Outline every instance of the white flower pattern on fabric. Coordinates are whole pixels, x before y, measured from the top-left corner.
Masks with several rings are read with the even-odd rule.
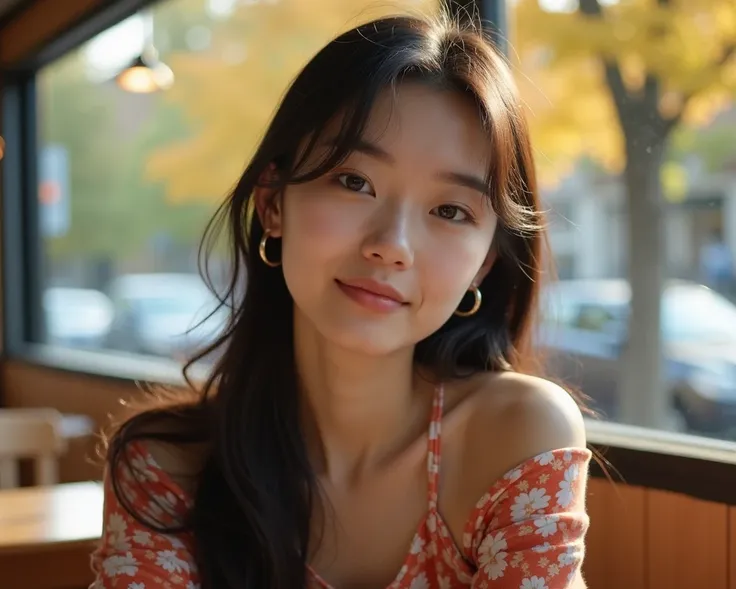
[[[424,548],[425,542],[418,533],[417,535],[414,536],[411,546],[410,553],[413,554],[420,554]]]
[[[118,550],[122,552],[125,552],[131,549],[131,545],[127,536],[126,537],[127,525],[123,517],[118,514],[113,514],[110,518],[106,531],[107,535],[107,541]]]
[[[426,575],[423,571],[416,577],[412,580],[410,586],[409,584],[409,589],[430,589],[430,585]]]
[[[559,483],[559,490],[556,495],[558,504],[562,507],[566,508],[571,504],[574,499],[575,486],[579,473],[579,465],[573,464],[564,471],[564,480]]]
[[[527,578],[523,579],[520,589],[548,589],[545,579],[542,577],[533,576],[535,577]]]
[[[158,474],[155,469],[151,468],[152,464],[148,457],[138,455],[130,459],[130,463],[133,471],[133,478],[142,477],[146,480],[153,482],[158,482]]]
[[[502,532],[500,532],[495,535],[489,534],[480,545],[479,552],[478,566],[489,576],[491,580],[495,580],[503,576],[507,565],[506,559],[507,555],[505,551],[508,547],[507,543]]]
[[[149,547],[153,545],[150,532],[140,530],[136,530],[132,537],[133,542],[138,545],[141,546]]]
[[[544,516],[534,520],[534,524],[537,528],[536,533],[546,538],[556,533],[558,528],[557,527],[558,518],[555,516]]]
[[[534,461],[541,466],[546,466],[550,464],[554,461],[555,457],[554,452],[546,452],[539,455],[534,458]]]
[[[520,493],[516,498],[512,510],[512,519],[517,522],[527,519],[532,515],[547,507],[549,504],[550,496],[545,493],[545,489],[541,488],[534,488],[528,493]]]
[[[190,568],[188,562],[180,558],[175,551],[168,550],[158,552],[156,560],[156,563],[168,572],[174,573],[188,572]]]
[[[577,546],[569,546],[567,550],[558,556],[558,562],[560,566],[564,567],[573,565],[579,557],[578,550]]]
[[[138,572],[139,562],[133,557],[131,553],[128,552],[122,555],[110,556],[103,564],[106,574],[112,577],[123,575],[128,576],[133,576]]]
[[[511,471],[510,471],[504,475],[504,479],[505,479],[511,482],[516,482],[522,475],[522,470],[520,469],[515,469]]]
[[[590,454],[587,450],[565,449],[541,454],[509,471],[478,502],[457,545],[440,513],[431,501],[427,517],[412,541],[409,553],[390,589],[516,589],[571,589],[579,571],[584,553],[583,543],[588,523],[584,508],[586,475]],[[105,527],[102,544],[93,556],[93,567],[97,576],[93,589],[202,589],[193,554],[194,539],[189,534],[160,534],[140,524],[118,502],[107,478],[105,484]],[[146,516],[176,521],[186,515],[191,500],[155,463],[141,446],[133,459],[141,471],[126,487],[136,508]],[[309,589],[333,589],[315,574],[309,578]],[[430,472],[440,464],[433,456]]]

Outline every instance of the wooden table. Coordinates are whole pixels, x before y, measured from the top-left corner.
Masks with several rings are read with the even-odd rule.
[[[103,493],[101,483],[86,482],[56,485],[47,487],[32,487],[0,491],[0,588],[5,589],[81,589],[87,587],[92,580],[89,564],[90,553],[101,536],[102,526]]]

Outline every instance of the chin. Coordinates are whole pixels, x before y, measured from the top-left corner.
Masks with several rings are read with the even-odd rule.
[[[315,323],[317,330],[326,341],[337,347],[353,353],[369,356],[386,356],[411,346],[416,342],[402,328],[402,326],[390,321],[370,320],[355,321],[351,320],[341,321],[333,314],[329,319]]]
[[[297,310],[296,324],[301,323],[304,329],[312,334],[314,345],[318,345],[319,340],[351,353],[373,357],[389,356],[412,347],[426,335],[418,332],[410,317],[398,315],[361,316],[353,312],[346,312],[335,304],[326,309],[323,305],[318,308]]]
[[[374,333],[358,332],[351,330],[346,330],[328,335],[327,339],[337,346],[353,353],[374,357],[387,356],[413,345],[413,342],[408,342],[400,338],[396,338],[397,333]]]

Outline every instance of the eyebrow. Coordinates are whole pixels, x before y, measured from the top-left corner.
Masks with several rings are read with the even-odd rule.
[[[450,172],[442,172],[438,175],[443,179],[454,184],[466,187],[479,192],[485,195],[489,193],[488,183],[479,177],[469,174]]]
[[[471,189],[484,194],[488,194],[488,185],[485,180],[477,176],[465,173],[444,171],[438,173],[437,177],[444,181]],[[396,160],[391,154],[376,144],[364,139],[359,139],[355,144],[351,146],[351,151],[356,151],[383,161],[387,163],[394,164]]]

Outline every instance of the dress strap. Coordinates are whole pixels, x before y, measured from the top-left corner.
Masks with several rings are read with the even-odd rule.
[[[436,509],[438,498],[439,476],[441,457],[441,425],[443,412],[444,396],[444,388],[442,383],[435,388],[431,418],[428,436],[428,451],[427,455],[428,469],[428,483],[429,505],[430,510]]]

